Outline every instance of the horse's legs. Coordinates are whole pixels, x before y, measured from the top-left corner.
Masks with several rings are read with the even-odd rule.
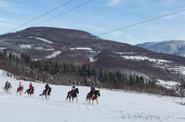
[[[19,91],[19,95],[22,96],[22,91]]]
[[[70,96],[68,92],[66,99],[67,102],[68,98],[70,102]]]
[[[91,98],[88,98],[87,100],[89,103],[90,105],[91,101]]]
[[[74,100],[74,99],[72,96],[72,104]]]
[[[78,98],[76,96],[76,102],[78,102]]]
[[[68,98],[69,102],[71,102],[71,97],[69,95]]]

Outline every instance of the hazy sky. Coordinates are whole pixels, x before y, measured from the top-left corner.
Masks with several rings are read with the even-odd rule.
[[[19,29],[22,29],[33,26],[51,26],[65,28],[71,28],[83,30],[90,32],[96,35],[121,27],[141,21],[150,18],[158,16],[177,10],[185,8],[185,0],[95,0],[84,6],[74,10],[66,14],[64,14],[45,23],[38,25],[37,24],[50,17],[70,9],[77,5],[82,3],[88,0],[75,0],[69,4],[50,14]],[[155,41],[170,40],[174,39],[179,40],[185,40],[185,12],[184,12],[168,17],[155,21],[147,23],[137,26],[123,30],[117,31],[100,37],[104,38],[117,41],[133,44],[149,41]],[[51,9],[69,0],[0,0],[0,34],[6,33],[10,30],[37,16],[42,14]]]

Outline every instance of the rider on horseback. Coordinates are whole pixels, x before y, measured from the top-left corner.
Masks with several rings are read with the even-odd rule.
[[[25,94],[26,92],[29,96],[30,95],[34,94],[34,88],[31,82],[30,81],[29,87],[26,91]]]
[[[29,89],[32,90],[33,88],[33,86],[31,82],[29,85]]]
[[[23,86],[20,81],[19,84],[18,88],[23,88]]]
[[[76,85],[73,85],[71,91],[72,94],[74,94],[76,89],[75,86]]]
[[[90,92],[92,94],[94,94],[95,90],[95,86],[94,83],[91,87]]]
[[[45,88],[42,93],[41,95],[40,93],[40,96],[45,95],[45,97],[49,95],[50,95],[51,91],[51,88],[48,83],[46,83]]]
[[[76,89],[74,84],[71,89],[71,91],[74,91]]]
[[[50,87],[48,83],[45,85],[45,91],[47,94],[50,90]]]
[[[24,89],[22,84],[21,83],[20,81],[17,89],[17,93],[21,93],[19,94],[22,95],[23,89]]]
[[[96,100],[98,105],[98,97],[100,97],[100,90],[96,90],[94,85],[92,85],[91,88],[90,92],[87,94],[86,99],[86,100],[90,102],[91,100],[93,105],[93,101]]]
[[[78,88],[75,87],[75,85],[73,85],[71,90],[69,91],[67,95],[66,100],[69,100],[69,102],[72,98],[72,102],[73,101],[75,97],[77,102],[78,101],[77,97],[78,97],[79,92]]]
[[[6,81],[4,88],[6,92],[7,91],[10,90],[8,89],[12,87],[11,86],[10,82]]]

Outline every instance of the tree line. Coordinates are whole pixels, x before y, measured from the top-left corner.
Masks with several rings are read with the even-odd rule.
[[[4,51],[0,53],[0,58],[1,68],[5,68],[7,71],[7,69],[14,74],[22,78],[19,79],[28,78],[37,81],[44,81],[48,82],[55,84],[78,84],[88,86],[92,84],[95,84],[100,87],[115,88],[117,88],[129,90],[134,90],[144,92],[150,92],[150,93],[163,91],[165,95],[166,94],[175,94],[171,91],[156,85],[155,80],[147,79],[143,76],[135,73],[129,73],[117,71],[114,71],[110,69],[106,69],[96,68],[88,64],[78,65],[80,64],[71,64],[64,62],[61,61],[63,60],[48,59],[38,60],[32,60],[28,55],[22,54],[19,55],[8,52],[5,49]]]

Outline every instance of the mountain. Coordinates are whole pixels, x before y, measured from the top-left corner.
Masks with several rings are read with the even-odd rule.
[[[6,50],[6,52],[11,52],[16,55],[25,54],[31,57],[32,60],[56,60],[64,63],[68,63],[72,64],[79,65],[87,64],[96,69],[100,69],[108,70],[114,72],[118,71],[124,73],[141,75],[147,79],[157,79],[175,81],[181,82],[185,81],[185,58],[183,57],[154,52],[138,47],[130,45],[125,43],[121,43],[109,40],[105,40],[87,32],[79,30],[68,29],[45,27],[33,27],[13,33],[4,34],[0,36],[0,47],[1,51]],[[70,80],[68,75],[67,79],[62,80]]]
[[[54,85],[50,85],[52,88],[51,96],[47,99],[38,95],[41,94],[45,84],[32,82],[35,89],[35,93],[34,96],[28,96],[24,94],[20,96],[16,94],[16,88],[18,87],[18,83],[21,82],[25,89],[26,90],[28,88],[30,81],[19,80],[6,76],[7,72],[0,70],[0,86],[4,86],[5,81],[9,81],[12,85],[12,89],[7,93],[1,87],[0,92],[0,106],[1,110],[0,113],[1,117],[0,120],[3,122],[53,122],[51,121],[58,122],[104,122],[154,122],[184,122],[185,119],[184,116],[185,107],[179,104],[184,103],[184,99],[176,97],[169,97],[152,95],[132,92],[119,91],[115,90],[99,89],[100,93],[99,104],[97,105],[95,101],[93,105],[85,100],[86,96],[90,89],[89,87],[75,86],[79,88],[78,102],[69,102],[65,100],[67,93],[71,88],[70,86]]]
[[[136,45],[136,46],[144,48],[152,51],[157,52],[168,54],[176,55],[185,57],[185,41],[181,40],[173,40],[171,41],[154,42],[148,42]]]

